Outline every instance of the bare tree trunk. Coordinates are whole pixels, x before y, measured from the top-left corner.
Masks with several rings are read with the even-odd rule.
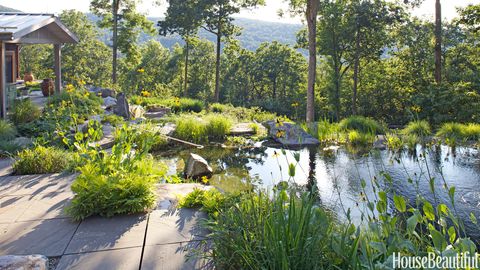
[[[357,113],[357,99],[358,79],[359,68],[360,56],[360,31],[358,28],[356,37],[355,54],[354,65],[353,84],[352,105],[352,115],[356,115]]]
[[[441,5],[440,0],[436,0],[435,9],[435,81],[439,84],[441,83],[442,79],[442,26],[441,9]]]
[[[184,79],[184,96],[187,97],[188,97],[188,73],[189,55],[189,40],[188,36],[185,40],[186,44],[185,49],[185,62]]]
[[[306,15],[308,30],[308,36],[309,58],[308,74],[307,95],[306,118],[306,123],[311,123],[315,121],[314,101],[315,95],[315,89],[316,66],[316,22],[318,10],[318,0],[307,0],[307,6]]]
[[[117,65],[118,37],[118,16],[119,4],[120,0],[114,0],[112,6],[113,20],[113,24],[112,51],[112,82],[114,85],[117,81]]]
[[[220,84],[220,70],[221,42],[222,31],[221,27],[222,25],[220,21],[221,20],[219,20],[217,32],[217,36],[216,53],[216,63],[215,82],[215,101],[219,103],[220,97],[220,88],[219,90]]]

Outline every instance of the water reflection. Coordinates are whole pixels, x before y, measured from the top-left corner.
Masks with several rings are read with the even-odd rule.
[[[387,186],[384,180],[384,174],[390,175],[392,179],[391,187],[394,192],[407,198],[413,203],[418,192],[434,203],[448,203],[449,199],[445,184],[456,187],[456,206],[460,216],[465,221],[469,220],[468,215],[472,212],[480,217],[480,159],[478,150],[471,148],[457,148],[454,152],[447,146],[436,146],[426,149],[419,146],[414,153],[405,152],[395,153],[385,150],[366,153],[353,153],[344,148],[324,151],[320,148],[308,148],[293,150],[265,147],[238,149],[209,148],[187,150],[168,157],[171,166],[175,166],[173,171],[183,171],[183,162],[191,151],[204,157],[214,169],[213,184],[227,191],[249,188],[252,182],[256,185],[270,189],[280,182],[290,180],[291,184],[311,190],[316,186],[320,202],[341,215],[349,208],[353,210],[351,214],[353,219],[360,219],[357,203],[362,207],[360,194],[363,190],[361,184],[362,178],[366,183],[365,196],[373,200],[373,180],[377,179],[381,185]],[[295,163],[295,155],[300,157],[293,177],[289,177],[288,164]],[[480,235],[476,227],[467,223],[467,229],[478,239]],[[436,191],[435,198],[430,191],[429,180],[433,178]]]

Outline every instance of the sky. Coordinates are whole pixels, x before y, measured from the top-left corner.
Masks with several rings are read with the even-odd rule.
[[[89,11],[89,6],[90,0],[0,0],[0,4],[9,7],[21,10],[25,12],[48,13],[59,13],[65,9],[76,9],[85,12]],[[252,10],[244,10],[237,16],[240,17],[277,22],[300,23],[300,18],[295,18],[285,17],[281,18],[277,15],[279,10],[286,10],[288,6],[283,0],[266,0],[266,5]],[[450,20],[457,15],[455,7],[463,7],[469,4],[479,4],[480,0],[442,0],[442,17]],[[165,11],[165,5],[159,7],[153,5],[154,0],[144,0],[139,8],[141,12],[148,14],[150,16],[162,17]],[[412,13],[417,16],[427,19],[433,19],[434,13],[434,6],[435,0],[425,0],[423,4]]]

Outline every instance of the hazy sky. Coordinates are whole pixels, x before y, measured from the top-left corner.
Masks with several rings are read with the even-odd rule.
[[[2,5],[28,12],[58,13],[65,9],[76,9],[85,12],[89,10],[89,6],[90,0],[0,0],[0,5]],[[283,0],[266,0],[266,6],[249,11],[247,10],[240,12],[239,17],[244,17],[268,21],[285,22],[300,22],[300,18],[279,18],[277,14],[279,9],[286,9],[287,7]],[[463,7],[469,4],[479,4],[480,0],[442,0],[442,7],[443,17],[449,20],[456,16],[456,11],[455,7]],[[140,7],[141,11],[151,16],[162,16],[165,10],[164,6],[153,6],[153,0],[144,0]],[[421,7],[414,11],[415,15],[429,19],[433,18],[434,4],[435,0],[426,0]]]

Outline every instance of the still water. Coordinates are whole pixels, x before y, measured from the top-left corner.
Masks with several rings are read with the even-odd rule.
[[[467,230],[475,239],[480,240],[480,230],[468,221],[471,211],[480,219],[480,154],[477,148],[458,148],[454,151],[446,146],[437,146],[424,150],[418,145],[416,153],[393,153],[387,150],[373,150],[366,154],[353,153],[345,148],[332,149],[325,151],[323,147],[294,150],[287,150],[271,147],[260,146],[255,148],[241,149],[226,149],[218,148],[190,149],[173,155],[161,157],[168,163],[171,175],[180,173],[190,152],[198,154],[206,159],[214,169],[214,175],[210,183],[225,191],[247,188],[250,182],[258,186],[270,189],[281,181],[289,181],[289,183],[307,187],[316,184],[321,202],[342,217],[346,210],[351,207],[352,219],[359,220],[362,206],[362,179],[366,184],[365,193],[368,198],[373,199],[372,179],[376,178],[383,186],[384,173],[390,175],[393,180],[391,186],[394,193],[404,196],[413,204],[418,191],[433,203],[444,203],[450,206],[448,193],[444,185],[456,187],[455,202],[458,213],[466,223]],[[288,167],[290,163],[296,164],[294,177],[289,177]],[[429,182],[433,177],[436,195],[431,193]]]

